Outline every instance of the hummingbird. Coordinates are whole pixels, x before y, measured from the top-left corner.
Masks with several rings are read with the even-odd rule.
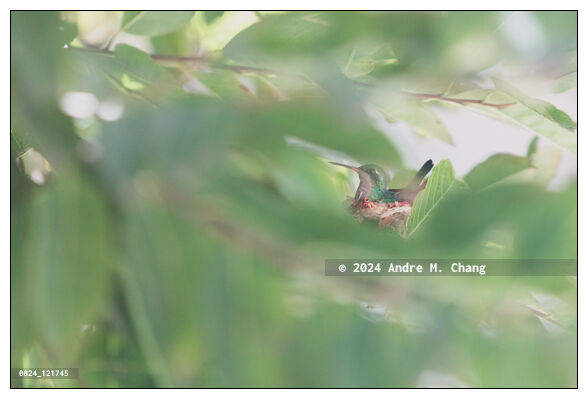
[[[374,164],[369,164],[356,167],[335,162],[329,162],[332,164],[344,167],[354,171],[359,175],[360,182],[355,194],[355,202],[358,203],[367,201],[372,202],[394,203],[407,202],[411,204],[418,193],[425,188],[426,182],[425,177],[433,167],[433,161],[428,159],[422,166],[408,185],[400,189],[393,189],[387,188],[387,178],[383,168]]]
[[[433,161],[428,159],[419,170],[414,177],[404,188],[396,189],[387,188],[388,181],[383,168],[374,164],[369,164],[356,167],[335,162],[329,162],[332,164],[345,167],[354,171],[358,174],[360,182],[353,199],[349,199],[354,216],[360,221],[367,220],[376,221],[380,228],[391,228],[401,233],[406,232],[406,223],[412,211],[412,205],[417,194],[425,188],[427,182],[426,177],[433,167]]]

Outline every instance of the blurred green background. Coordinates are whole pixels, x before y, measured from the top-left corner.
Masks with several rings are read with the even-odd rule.
[[[572,387],[577,386],[577,286],[575,277],[469,277],[339,278],[324,276],[325,258],[577,258],[576,124],[570,114],[545,99],[568,95],[575,109],[577,46],[577,12],[146,12],[11,12],[11,367],[79,367],[79,380],[10,380],[14,387]],[[427,191],[416,204],[405,235],[356,222],[346,209],[345,198],[353,193],[356,176],[327,162],[380,163],[392,177],[391,187],[401,187],[427,158],[434,158],[436,192]],[[473,133],[487,124],[513,130],[513,135],[484,135],[507,150],[478,159],[480,143],[466,146],[440,115],[462,121],[474,114],[485,115],[466,128]],[[442,162],[429,143],[453,150],[453,159]],[[519,131],[531,138],[522,150],[513,144]],[[452,167],[463,159],[472,159],[471,171]],[[409,156],[401,137],[414,141]]]

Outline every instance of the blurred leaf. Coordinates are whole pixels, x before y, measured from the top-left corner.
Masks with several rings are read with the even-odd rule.
[[[11,11],[11,62],[19,67],[12,67],[10,74],[11,86],[11,132],[22,142],[35,148],[45,156],[56,169],[67,162],[71,155],[75,137],[70,119],[61,113],[56,102],[59,71],[66,63],[62,56],[64,44],[71,40],[71,29],[67,28],[68,24],[60,20],[58,12]]]
[[[32,329],[32,319],[29,311],[24,313],[23,309],[28,308],[30,303],[26,287],[28,282],[25,263],[26,251],[26,242],[28,234],[27,228],[30,218],[28,210],[30,198],[31,184],[16,163],[17,154],[11,142],[10,179],[10,288],[11,360],[12,367],[25,367],[22,363],[23,355],[33,342],[34,336]]]
[[[392,47],[388,44],[383,45],[377,41],[369,42],[370,41],[356,42],[342,54],[339,64],[344,74],[351,79],[359,79],[368,75],[378,68],[397,63],[398,61]]]
[[[224,104],[210,98],[188,98],[161,106],[156,113],[146,109],[104,126],[105,157],[100,164],[110,181],[124,182],[144,169],[169,172],[174,169],[177,176],[185,174],[189,184],[197,181],[193,175],[204,174],[212,176],[227,168],[227,147],[232,146],[270,153],[277,153],[287,145],[286,138],[295,137],[330,150],[342,151],[361,160],[376,162],[386,165],[395,165],[400,161],[395,147],[361,115],[342,114],[340,110],[322,102],[317,102],[312,105],[277,105],[270,107],[256,108],[251,106],[239,108],[231,104]]]
[[[556,12],[536,11],[532,12],[533,16],[539,21],[545,35],[545,39],[549,44],[551,48],[554,52],[573,51],[577,50],[578,14],[577,10],[567,11],[561,10]]]
[[[526,158],[530,158],[536,154],[537,150],[537,145],[539,138],[538,136],[535,136],[531,141],[528,147],[526,156],[528,157]]]
[[[212,260],[215,251],[200,233],[192,229],[188,223],[160,209],[146,209],[132,212],[128,217],[124,226],[125,254],[121,271],[126,290],[126,298],[133,322],[137,329],[140,344],[149,362],[149,367],[159,386],[177,386],[173,381],[184,381],[187,375],[194,374],[202,361],[205,349],[201,344],[202,338],[196,320],[199,290],[195,284],[198,269],[192,266],[198,261]],[[191,363],[182,365],[175,362],[173,356],[186,355]]]
[[[180,28],[190,20],[195,13],[192,11],[143,11],[133,15],[130,20],[123,22],[129,25],[125,30],[129,33],[148,36],[156,36],[172,32]]]
[[[536,153],[532,155],[531,160],[533,166],[535,170],[533,181],[537,184],[546,187],[548,186],[556,175],[562,156],[562,150],[555,147],[542,147],[536,151]]]
[[[37,334],[51,344],[59,359],[72,360],[76,351],[71,342],[81,333],[83,324],[92,324],[107,302],[108,284],[108,277],[113,258],[109,216],[101,194],[88,177],[70,170],[57,178],[54,183],[37,195],[31,207],[31,217],[26,244],[28,249],[26,263],[29,285],[26,289],[30,296],[30,310],[33,316]]]
[[[61,33],[60,41],[64,43],[64,44],[68,44],[72,42],[76,37],[78,33],[78,29],[77,24],[70,23],[64,22],[66,21],[61,21],[61,23],[58,29]]]
[[[225,11],[202,11],[202,13],[206,22],[209,23],[213,21],[219,17],[222,16]]]
[[[55,79],[46,81],[45,78],[56,75],[60,64],[59,55],[63,50],[63,46],[74,38],[75,26],[60,20],[59,13],[48,11],[41,12],[37,11],[11,11],[11,54],[15,61],[22,65],[22,69],[11,70],[11,76],[19,76],[23,81],[23,89],[33,87],[40,93],[45,94],[54,90],[57,84]],[[37,62],[40,58],[44,62]]]
[[[501,229],[500,236],[511,243],[512,250],[508,252],[508,258],[517,259],[545,258],[552,259],[573,259],[576,255],[576,229],[569,225],[575,217],[577,204],[574,186],[561,193],[553,193],[534,185],[496,185],[482,191],[463,191],[454,195],[450,201],[441,201],[436,211],[431,213],[426,229],[421,229],[419,236],[423,243],[435,243],[435,248],[428,248],[437,257],[469,256],[478,258],[483,250],[482,243],[488,233],[497,228]],[[492,252],[488,252],[487,258],[497,258]]]
[[[347,112],[344,108],[335,107],[319,100],[311,105],[284,105],[265,109],[254,118],[249,117],[253,123],[249,126],[248,137],[253,142],[257,142],[264,146],[277,139],[281,141],[286,137],[297,137],[310,143],[346,153],[350,156],[358,159],[364,163],[375,162],[385,165],[396,165],[399,160],[398,152],[390,141],[382,134],[370,125],[365,115]]]
[[[558,78],[554,81],[553,85],[555,93],[560,93],[575,89],[577,88],[577,71],[569,73]]]
[[[556,174],[562,155],[562,150],[554,146],[544,146],[538,147],[539,137],[535,136],[529,145],[527,152],[527,157],[530,161],[533,168],[531,180],[540,186],[547,187]]]
[[[381,93],[373,99],[375,106],[387,117],[393,122],[398,120],[406,123],[412,127],[417,133],[423,136],[430,136],[435,137],[449,144],[454,144],[447,129],[444,124],[440,121],[427,105],[416,99],[401,95],[396,95],[388,93]]]
[[[159,387],[267,386],[276,384],[280,377],[278,370],[269,366],[277,360],[274,351],[255,356],[258,348],[275,346],[270,340],[274,333],[270,327],[284,321],[278,274],[265,269],[257,262],[253,263],[247,255],[235,253],[212,239],[200,225],[165,210],[152,206],[141,206],[128,214],[124,227],[124,262],[121,269],[127,301],[133,322],[137,329],[140,343]],[[248,366],[253,362],[256,366],[253,371]],[[242,334],[245,325],[250,333]],[[271,381],[265,380],[269,374]]]
[[[287,147],[285,151],[277,151],[269,156],[265,168],[272,176],[279,191],[292,205],[303,208],[316,208],[322,210],[338,209],[342,199],[335,196],[336,191],[332,180],[325,172],[325,163],[317,159],[314,155],[302,150],[295,150]]]
[[[383,43],[392,49],[396,62],[388,63],[392,58],[386,56],[378,60],[379,55],[375,54],[372,60],[362,55],[358,56],[357,72],[361,75],[371,71],[376,76],[393,75],[403,71],[422,71],[425,78],[434,74],[446,73],[459,75],[473,73],[490,67],[498,61],[507,47],[505,37],[496,34],[503,24],[500,12],[483,12],[479,11],[461,12],[408,12],[404,11],[382,12],[320,12],[307,13],[295,12],[277,16],[273,15],[264,17],[261,22],[240,33],[225,48],[224,55],[239,62],[255,65],[276,66],[280,64],[288,67],[285,58],[312,69],[304,59],[311,53],[323,59],[338,58],[341,66],[341,50],[351,48],[355,45],[368,42]],[[379,65],[373,69],[372,61]],[[350,64],[349,72],[354,66]],[[342,70],[347,63],[343,62]]]
[[[529,158],[517,156],[509,154],[494,154],[485,161],[474,167],[464,178],[465,181],[472,190],[480,190],[489,186],[511,175],[515,174],[532,166]]]
[[[552,196],[548,194],[535,199],[540,203],[530,208],[536,212],[532,215],[529,210],[525,210],[525,221],[518,224],[519,234],[515,240],[515,251],[520,258],[569,259],[576,259],[578,251],[577,220],[577,190],[574,186],[565,191]],[[562,212],[559,207],[565,207],[566,211]],[[536,215],[542,215],[538,219]]]
[[[227,155],[227,138],[238,132],[235,121],[236,115],[232,113],[224,113],[225,109],[217,101],[199,98],[192,98],[163,104],[155,112],[147,108],[138,109],[120,120],[105,125],[103,134],[104,156],[98,165],[106,180],[115,187],[124,187],[142,172],[158,172],[170,179],[175,177],[189,185],[200,182],[197,176],[215,176],[226,167]]]
[[[320,13],[299,12],[280,15],[272,15],[264,17],[260,22],[239,33],[225,48],[224,54],[237,60],[248,61],[263,62],[269,57],[260,55],[260,51],[270,51],[276,54],[294,54],[302,52],[307,53],[316,51],[329,46],[330,42],[326,37],[329,28],[320,18]],[[317,16],[316,20],[312,16]]]
[[[465,184],[455,178],[455,173],[449,160],[441,160],[433,169],[424,190],[419,193],[415,199],[413,206],[412,213],[407,222],[407,236],[410,237],[421,225],[429,215],[441,201],[445,199],[451,191],[460,190],[464,189]]]
[[[232,71],[217,71],[213,72],[200,72],[194,74],[195,78],[207,88],[213,96],[217,96],[224,100],[241,100],[246,99],[250,100],[254,97],[254,93],[243,88],[240,84],[238,80],[239,75]]]
[[[221,50],[240,32],[255,23],[260,20],[253,11],[228,11],[222,12],[209,20],[206,18],[210,18],[210,12],[197,12],[195,19],[195,28],[198,32],[199,42],[204,49],[211,52]]]
[[[395,188],[402,188],[409,184],[410,181],[416,176],[417,170],[412,169],[406,170],[408,169],[400,169],[395,172],[389,183],[389,187],[394,189]]]
[[[115,58],[130,72],[141,79],[145,82],[150,83],[158,81],[165,81],[167,84],[173,82],[173,76],[163,67],[156,62],[146,53],[134,47],[124,44],[120,44],[116,46],[114,53]]]

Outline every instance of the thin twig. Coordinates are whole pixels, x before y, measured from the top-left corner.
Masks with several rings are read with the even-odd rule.
[[[443,95],[439,94],[435,94],[419,93],[403,91],[403,93],[421,99],[435,99],[448,102],[452,102],[457,103],[463,105],[472,104],[476,104],[495,108],[499,109],[503,109],[512,106],[517,104],[515,103],[499,104],[493,104],[485,102],[482,100],[466,99],[462,99],[447,97]]]

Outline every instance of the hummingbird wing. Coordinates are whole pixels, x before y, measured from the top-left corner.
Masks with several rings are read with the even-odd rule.
[[[421,184],[425,178],[428,173],[430,172],[434,165],[432,161],[433,160],[429,160],[424,163],[415,176],[411,181],[403,190],[411,191],[420,188]]]
[[[394,199],[398,201],[407,201],[413,203],[416,196],[421,190],[425,188],[427,180],[425,177],[430,171],[433,167],[433,163],[432,160],[429,160],[423,164],[423,165],[408,185],[401,189],[389,189],[387,190]]]

